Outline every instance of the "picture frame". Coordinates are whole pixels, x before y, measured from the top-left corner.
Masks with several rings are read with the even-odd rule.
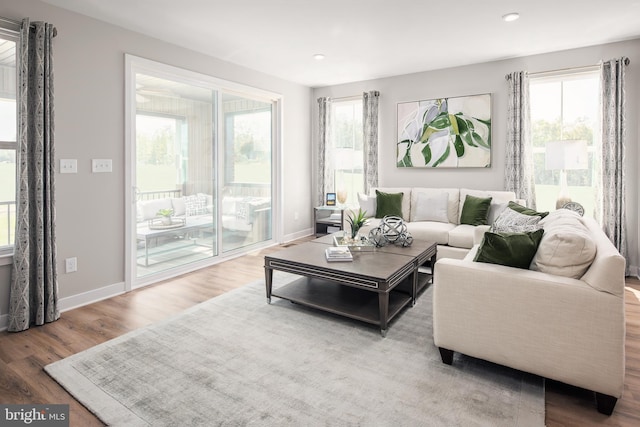
[[[326,206],[336,206],[336,202],[337,196],[336,198],[336,193],[326,193]]]
[[[432,99],[397,103],[397,150],[396,164],[398,168],[491,168],[491,93],[485,94]]]

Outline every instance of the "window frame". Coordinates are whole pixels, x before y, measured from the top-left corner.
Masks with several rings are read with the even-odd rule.
[[[155,61],[125,53],[124,71],[125,77],[125,161],[125,189],[124,193],[125,207],[125,241],[129,243],[125,244],[125,292],[134,289],[225,260],[237,255],[238,252],[231,251],[225,252],[221,250],[213,259],[199,261],[168,271],[137,278],[135,269],[131,260],[136,251],[135,240],[132,236],[135,229],[135,216],[131,214],[135,199],[136,153],[135,134],[136,74],[144,74],[166,79],[175,79],[191,85],[208,87],[216,91],[216,104],[221,101],[223,93],[244,97],[272,104],[272,125],[271,129],[273,145],[271,156],[272,168],[271,173],[272,201],[271,210],[272,220],[271,241],[282,241],[283,221],[281,214],[283,207],[281,170],[282,166],[282,125],[283,95],[244,84],[238,83],[165,63]],[[217,152],[214,158],[214,177],[216,185],[224,181],[224,156]],[[223,123],[224,118],[219,108],[216,114],[218,124]]]
[[[16,64],[15,71],[15,92],[16,96],[15,101],[16,110],[15,114],[16,122],[16,133],[14,141],[0,140],[0,150],[12,150],[15,152],[16,164],[17,165],[18,151],[19,116],[18,105],[18,69],[17,64],[19,48],[19,24],[9,25],[14,24],[4,20],[0,20],[0,37],[4,40],[10,41],[15,43],[15,60]],[[0,265],[10,264],[12,262],[15,244],[15,228],[13,231],[13,244],[3,245],[3,242],[0,242]],[[17,204],[17,167],[15,179],[16,191],[13,202],[15,207]],[[0,210],[4,210],[1,205]],[[10,223],[6,225],[10,228]],[[15,215],[16,208],[13,210]]]
[[[336,156],[331,155],[332,163],[330,166],[334,176],[334,192],[337,193],[342,190],[347,190],[347,198],[345,204],[347,206],[356,206],[358,203],[357,193],[365,191],[365,186],[364,165],[365,159],[363,117],[360,115],[360,126],[356,129],[360,134],[360,138],[362,146],[359,151],[362,152],[361,165],[360,169],[353,168],[351,169],[337,169]],[[344,144],[340,144],[335,131],[335,127],[337,123],[336,116],[336,109],[341,106],[350,105],[355,107],[358,103],[362,114],[364,107],[364,99],[360,96],[350,96],[331,100],[330,109],[330,117],[331,128],[329,132],[329,144],[331,150],[350,150],[354,154],[358,152],[356,145],[356,137],[351,138],[352,143],[350,147],[344,146]],[[353,175],[359,172],[362,177],[362,181],[358,187],[360,188],[354,191],[355,185],[351,184],[348,188],[339,188],[338,175],[339,171],[348,171]],[[357,127],[354,126],[354,132]]]
[[[564,136],[565,125],[576,124],[576,118],[572,124],[564,121],[565,111],[564,85],[569,82],[583,79],[587,76],[592,79],[599,85],[600,69],[598,65],[529,74],[530,105],[535,84],[560,83],[560,112],[560,135],[559,140],[568,140],[572,139]],[[602,179],[602,172],[598,160],[601,149],[600,133],[602,118],[599,108],[590,129],[592,133],[592,141],[587,147],[587,154],[590,158],[588,170],[593,181],[591,186],[573,185],[573,187],[589,187],[593,189],[594,198],[584,205],[593,205],[593,216],[598,220],[601,209],[601,201],[598,194]],[[546,146],[534,146],[534,121],[531,117],[530,142],[532,155],[546,154]],[[536,189],[536,202],[540,201],[537,186],[552,185],[533,182]],[[596,105],[601,104],[599,86],[598,88],[595,101]],[[553,186],[557,187],[559,185],[554,178]],[[534,165],[534,175],[536,170]]]

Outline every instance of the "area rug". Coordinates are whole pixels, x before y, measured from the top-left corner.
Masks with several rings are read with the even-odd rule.
[[[106,424],[116,426],[210,426],[214,425],[251,426],[538,426],[544,426],[544,381],[539,377],[458,354],[452,366],[443,364],[431,337],[432,291],[428,288],[419,298],[416,306],[407,308],[391,324],[385,339],[375,326],[316,311],[274,297],[271,306],[266,302],[264,282],[258,281],[207,301],[163,322],[132,332],[47,366],[45,371]],[[275,286],[291,280],[291,275],[275,272]]]

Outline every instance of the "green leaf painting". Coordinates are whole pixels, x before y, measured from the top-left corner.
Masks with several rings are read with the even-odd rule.
[[[397,167],[491,167],[491,94],[469,96],[445,98],[411,102],[399,103],[397,111],[398,124],[397,155]]]

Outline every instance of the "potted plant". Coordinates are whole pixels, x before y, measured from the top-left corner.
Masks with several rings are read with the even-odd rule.
[[[357,213],[349,216],[347,220],[351,227],[351,239],[355,239],[358,234],[358,232],[362,226],[366,223],[366,211],[364,211],[360,208]]]
[[[171,225],[172,222],[171,217],[173,214],[173,209],[161,209],[157,212],[156,216],[161,217],[161,220],[164,225]]]

